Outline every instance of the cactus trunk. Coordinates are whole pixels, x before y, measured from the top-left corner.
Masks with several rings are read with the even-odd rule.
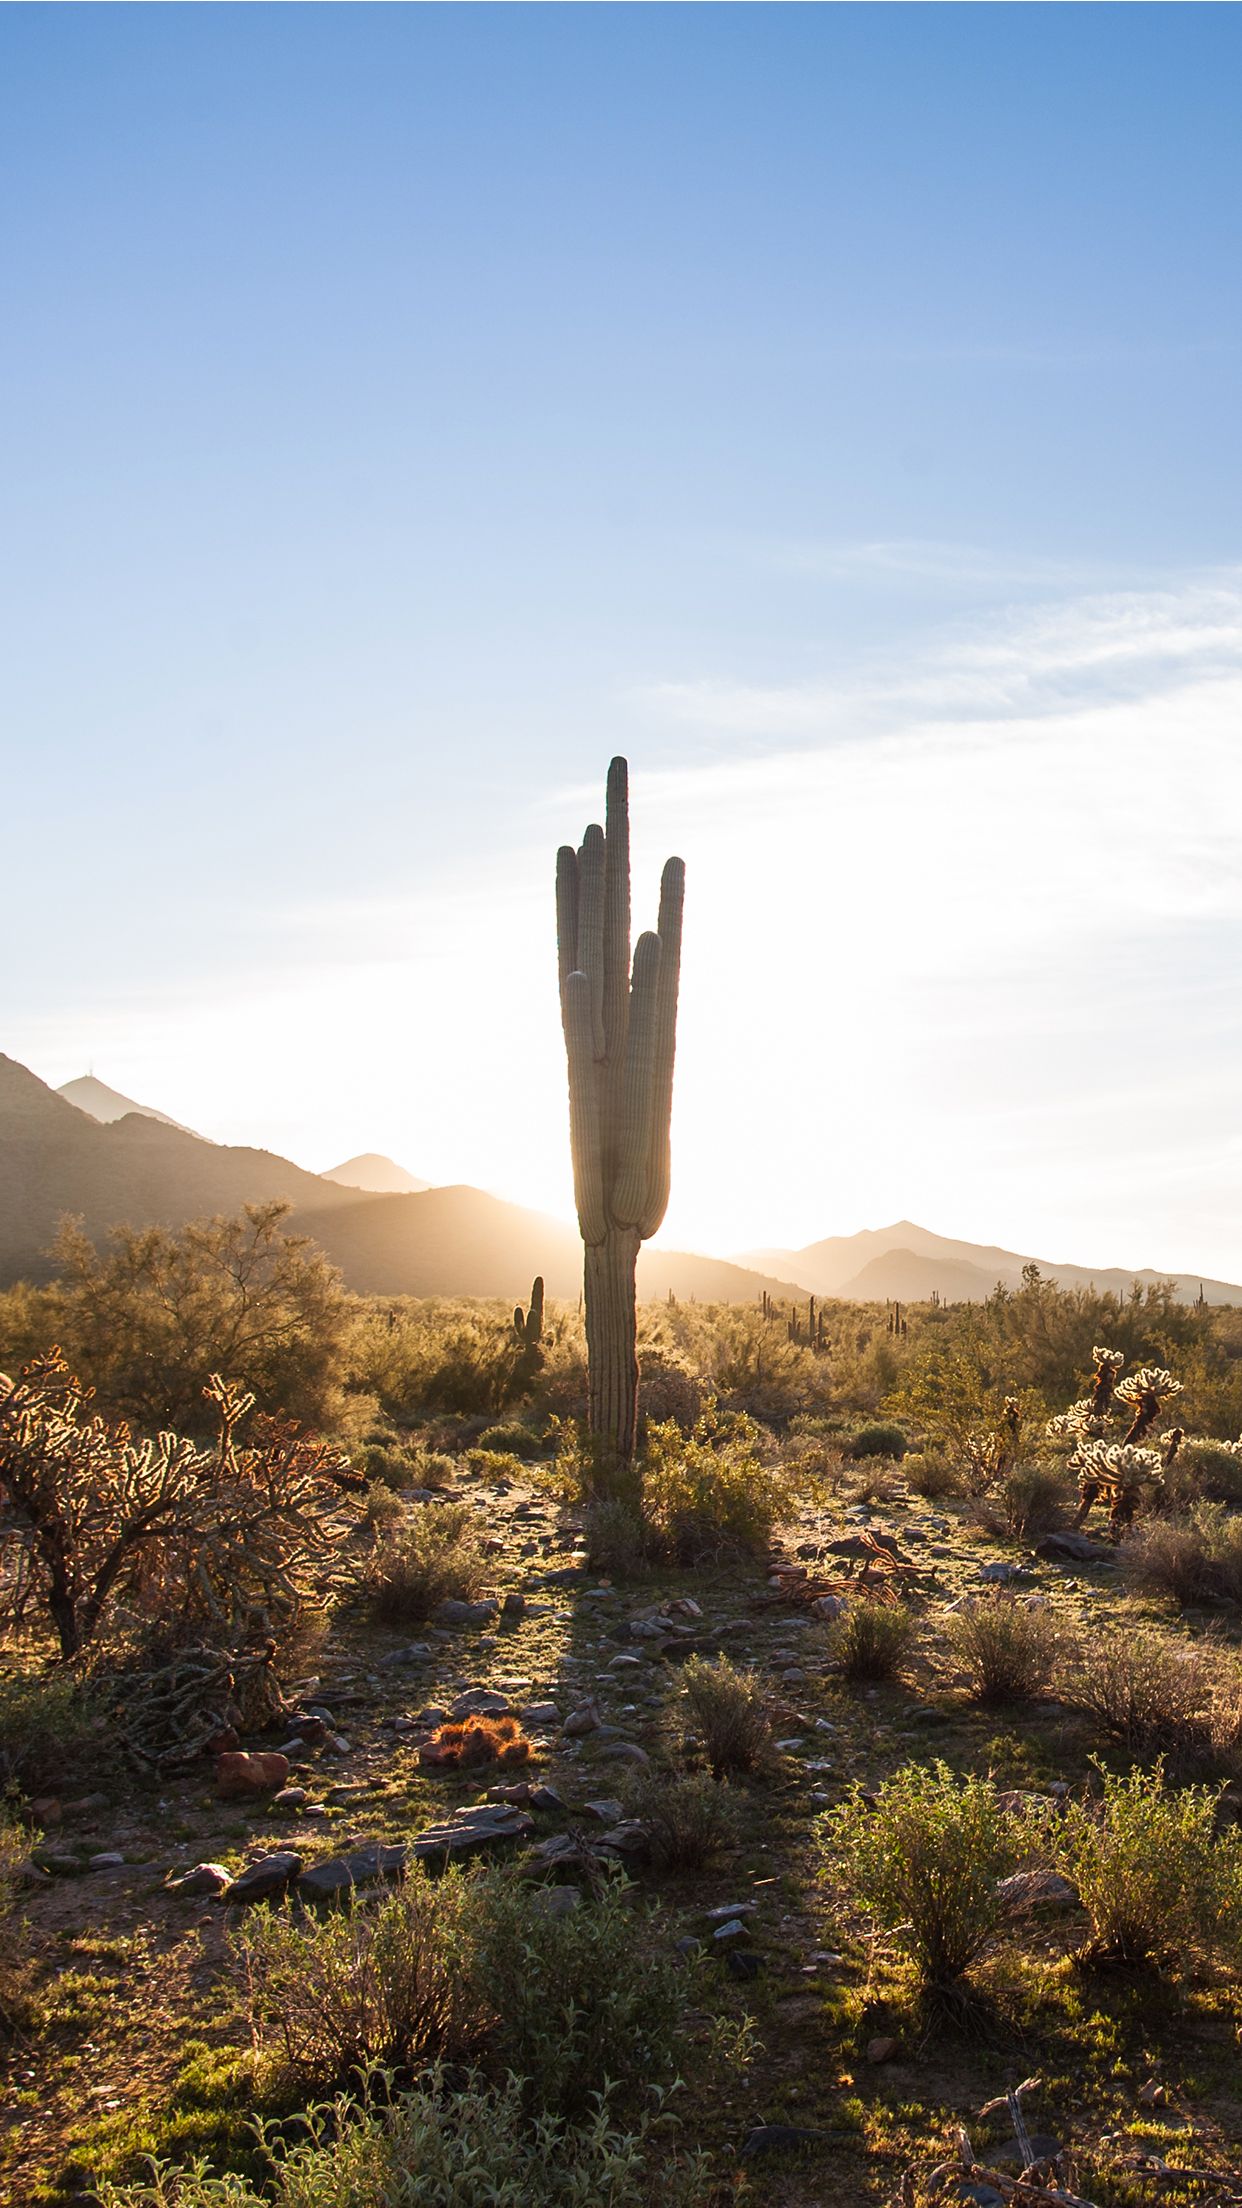
[[[577,849],[567,845],[558,852],[556,896],[561,1004],[568,1062],[571,1140],[577,1210],[585,1249],[584,1275],[591,1431],[602,1470],[628,1467],[637,1440],[636,1263],[640,1243],[659,1228],[668,1201],[670,1165],[669,1138],[685,868],[670,858],[663,872],[657,931],[640,935],[631,964],[628,772],[624,759],[613,759],[608,773],[605,828],[591,824]]]

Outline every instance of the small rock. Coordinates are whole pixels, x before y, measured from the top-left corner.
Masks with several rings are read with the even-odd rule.
[[[530,1898],[530,1907],[533,1914],[549,1918],[563,1918],[575,1912],[581,1906],[581,1889],[571,1884],[537,1888]]]
[[[599,1729],[602,1721],[598,1707],[593,1700],[583,1703],[569,1713],[564,1722],[563,1731],[567,1737],[580,1737]]]
[[[733,1942],[748,1942],[751,1936],[749,1928],[745,1922],[739,1918],[725,1922],[718,1926],[713,1933],[713,1943],[720,1947]]]
[[[827,1621],[832,1621],[842,1616],[847,1608],[844,1598],[834,1595],[825,1595],[815,1600],[810,1606],[811,1617]]]
[[[996,1887],[996,1894],[1009,1912],[1017,1914],[1038,1906],[1073,1907],[1078,1905],[1079,1897],[1071,1882],[1049,1869],[1034,1869],[1015,1873],[1001,1880]]]
[[[517,1590],[510,1590],[504,1596],[501,1607],[502,1618],[512,1622],[522,1617],[525,1613],[527,1604],[525,1595]]]
[[[1024,2165],[1023,2152],[1016,2139],[1012,2139],[998,2148],[986,2150],[988,2162],[1002,2171],[1011,2168],[1020,2170]],[[1060,2140],[1049,2135],[1034,2134],[1030,2136],[1029,2144],[1036,2162],[1054,2161],[1063,2151]]]
[[[757,1913],[759,1904],[752,1900],[720,1905],[702,1913],[706,1922],[713,1925],[727,1922]]]
[[[608,1741],[598,1749],[597,1760],[625,1762],[639,1768],[647,1768],[650,1764],[650,1757],[639,1744],[624,1740]]]
[[[455,1598],[447,1598],[437,1606],[434,1615],[441,1624],[448,1627],[461,1627],[484,1624],[497,1615],[500,1606],[495,1599],[489,1598],[474,1602],[465,1601]]]
[[[227,1800],[253,1798],[270,1793],[283,1786],[288,1777],[290,1763],[286,1755],[278,1753],[247,1753],[238,1751],[219,1755],[216,1766],[216,1791],[219,1798]]]
[[[455,1722],[462,1720],[471,1715],[500,1716],[509,1714],[511,1705],[507,1696],[489,1689],[477,1687],[467,1690],[457,1697],[450,1709],[450,1719]]]
[[[876,2035],[869,2040],[865,2051],[868,2064],[881,2065],[890,2060],[897,2051],[898,2043],[897,2038],[887,2035]]]
[[[232,1883],[232,1875],[224,1866],[214,1863],[205,1862],[194,1866],[189,1872],[170,1882],[169,1891],[188,1897],[209,1896],[224,1892]]]
[[[433,1653],[429,1643],[413,1643],[389,1653],[379,1660],[382,1668],[391,1668],[429,1661]]]
[[[298,1898],[313,1901],[323,1901],[345,1897],[358,1887],[403,1878],[408,1867],[409,1851],[402,1845],[386,1846],[376,1845],[318,1863],[301,1872],[297,1882]]]
[[[226,1899],[232,1904],[246,1905],[274,1897],[287,1889],[302,1870],[302,1857],[293,1851],[276,1851],[260,1859],[241,1873],[228,1889]]]
[[[302,1786],[295,1785],[282,1788],[273,1799],[272,1808],[291,1810],[303,1808],[308,1798],[308,1789]]]
[[[801,2151],[815,2143],[820,2135],[812,2130],[785,2124],[776,2123],[757,2126],[747,2136],[739,2152],[739,2159],[753,2159],[776,2153]]]
[[[521,1709],[520,1715],[523,1724],[527,1726],[538,1726],[559,1725],[561,1721],[561,1712],[555,1703],[547,1701],[531,1704]]]
[[[583,1814],[590,1816],[602,1824],[611,1826],[621,1823],[623,1816],[623,1809],[620,1802],[612,1799],[600,1799],[583,1803]]]
[[[102,1851],[88,1857],[88,1868],[92,1871],[101,1871],[115,1869],[124,1867],[125,1859],[124,1854],[113,1851]]]
[[[528,1813],[516,1806],[484,1804],[458,1811],[441,1823],[428,1828],[412,1842],[412,1853],[432,1867],[443,1861],[462,1859],[505,1842],[528,1839],[534,1831],[534,1822]]]

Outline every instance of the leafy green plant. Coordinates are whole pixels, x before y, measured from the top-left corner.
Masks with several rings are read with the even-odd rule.
[[[1061,1639],[1050,1610],[1000,1588],[969,1600],[946,1621],[945,1638],[950,1651],[969,1676],[972,1693],[981,1701],[999,1703],[1033,1699],[1046,1691],[1054,1671]]]
[[[104,2180],[95,2188],[100,2208],[365,2208],[586,2208],[706,2208],[714,2192],[705,2156],[680,2152],[661,2098],[622,2129],[605,2094],[577,2126],[550,2114],[527,2118],[520,2078],[491,2083],[477,2073],[451,2074],[436,2064],[411,2089],[397,2093],[391,2076],[374,2074],[366,2080],[369,2113],[346,2095],[306,2110],[291,2143],[287,2125],[272,2123],[259,2128],[271,2175],[261,2187],[239,2176],[214,2177],[201,2161],[186,2169],[158,2161],[145,2181],[120,2185]]]
[[[915,1621],[908,1608],[900,1604],[886,1604],[863,1596],[851,1600],[842,1616],[830,1627],[827,1638],[830,1660],[841,1676],[854,1683],[890,1680],[898,1677],[912,1650],[915,1638]]]
[[[547,1446],[540,1435],[517,1419],[490,1425],[478,1436],[477,1447],[481,1450],[511,1456],[523,1461],[536,1461],[547,1454]]]
[[[1216,1836],[1216,1796],[1210,1789],[1190,1787],[1178,1792],[1166,1786],[1162,1764],[1149,1773],[1135,1767],[1125,1778],[1102,1771],[1102,1801],[1073,1804],[1060,1826],[1056,1845],[1061,1867],[1076,1888],[1091,1923],[1091,1954],[1137,1967],[1179,1962],[1196,1953],[1237,1959],[1242,1943],[1242,1845],[1235,1830]]]
[[[908,1447],[907,1438],[902,1428],[894,1424],[872,1423],[859,1428],[847,1442],[845,1452],[851,1459],[859,1460],[871,1457],[904,1458]]]
[[[479,1542],[477,1519],[465,1503],[418,1504],[400,1525],[389,1527],[373,1553],[367,1583],[374,1615],[381,1623],[401,1627],[426,1621],[442,1600],[476,1598],[486,1583],[486,1562]]]
[[[871,1808],[858,1791],[831,1818],[828,1829],[831,1856],[844,1887],[910,1958],[922,1986],[934,1990],[951,1989],[986,1953],[1000,1933],[1005,1907],[997,1883],[1013,1867],[1015,1843],[990,1783],[977,1777],[960,1778],[940,1761],[930,1766],[907,1764],[883,1784]]]
[[[762,1688],[754,1675],[735,1666],[725,1656],[712,1661],[693,1655],[682,1671],[685,1727],[697,1737],[714,1777],[757,1771],[770,1761],[773,1750],[772,1726]]]

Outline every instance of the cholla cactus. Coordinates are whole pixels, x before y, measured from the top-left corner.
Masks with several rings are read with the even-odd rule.
[[[1075,1460],[1080,1473],[1080,1506],[1075,1522],[1080,1525],[1096,1502],[1108,1503],[1110,1535],[1115,1542],[1133,1519],[1146,1492],[1159,1492],[1163,1485],[1164,1465],[1160,1450],[1095,1440],[1080,1444]]]
[[[1010,1396],[1004,1399],[999,1427],[984,1435],[968,1437],[965,1445],[967,1457],[973,1471],[982,1486],[1004,1475],[1010,1468],[1017,1454],[1021,1436],[1021,1407],[1019,1398]]]
[[[1124,1352],[1095,1345],[1092,1350],[1093,1368],[1092,1391],[1090,1401],[1092,1416],[1103,1420],[1111,1406],[1114,1392],[1125,1361]]]
[[[1094,1410],[1094,1396],[1078,1400],[1062,1413],[1057,1414],[1046,1423],[1045,1432],[1052,1438],[1072,1438],[1078,1441],[1102,1436],[1105,1422]]]
[[[1183,1391],[1183,1384],[1164,1368],[1153,1366],[1144,1366],[1121,1381],[1115,1391],[1117,1402],[1124,1404],[1134,1412],[1132,1422],[1124,1437],[1125,1444],[1138,1444],[1156,1423],[1164,1406]]]

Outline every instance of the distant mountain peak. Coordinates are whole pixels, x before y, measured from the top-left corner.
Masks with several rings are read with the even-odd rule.
[[[151,1119],[186,1133],[195,1132],[155,1108],[126,1097],[90,1073],[62,1084],[56,1092],[69,1103],[101,1124],[110,1124],[131,1114]]]
[[[382,1194],[425,1192],[432,1184],[413,1175],[389,1157],[375,1153],[365,1153],[351,1158],[321,1174],[320,1178],[364,1192]]]

